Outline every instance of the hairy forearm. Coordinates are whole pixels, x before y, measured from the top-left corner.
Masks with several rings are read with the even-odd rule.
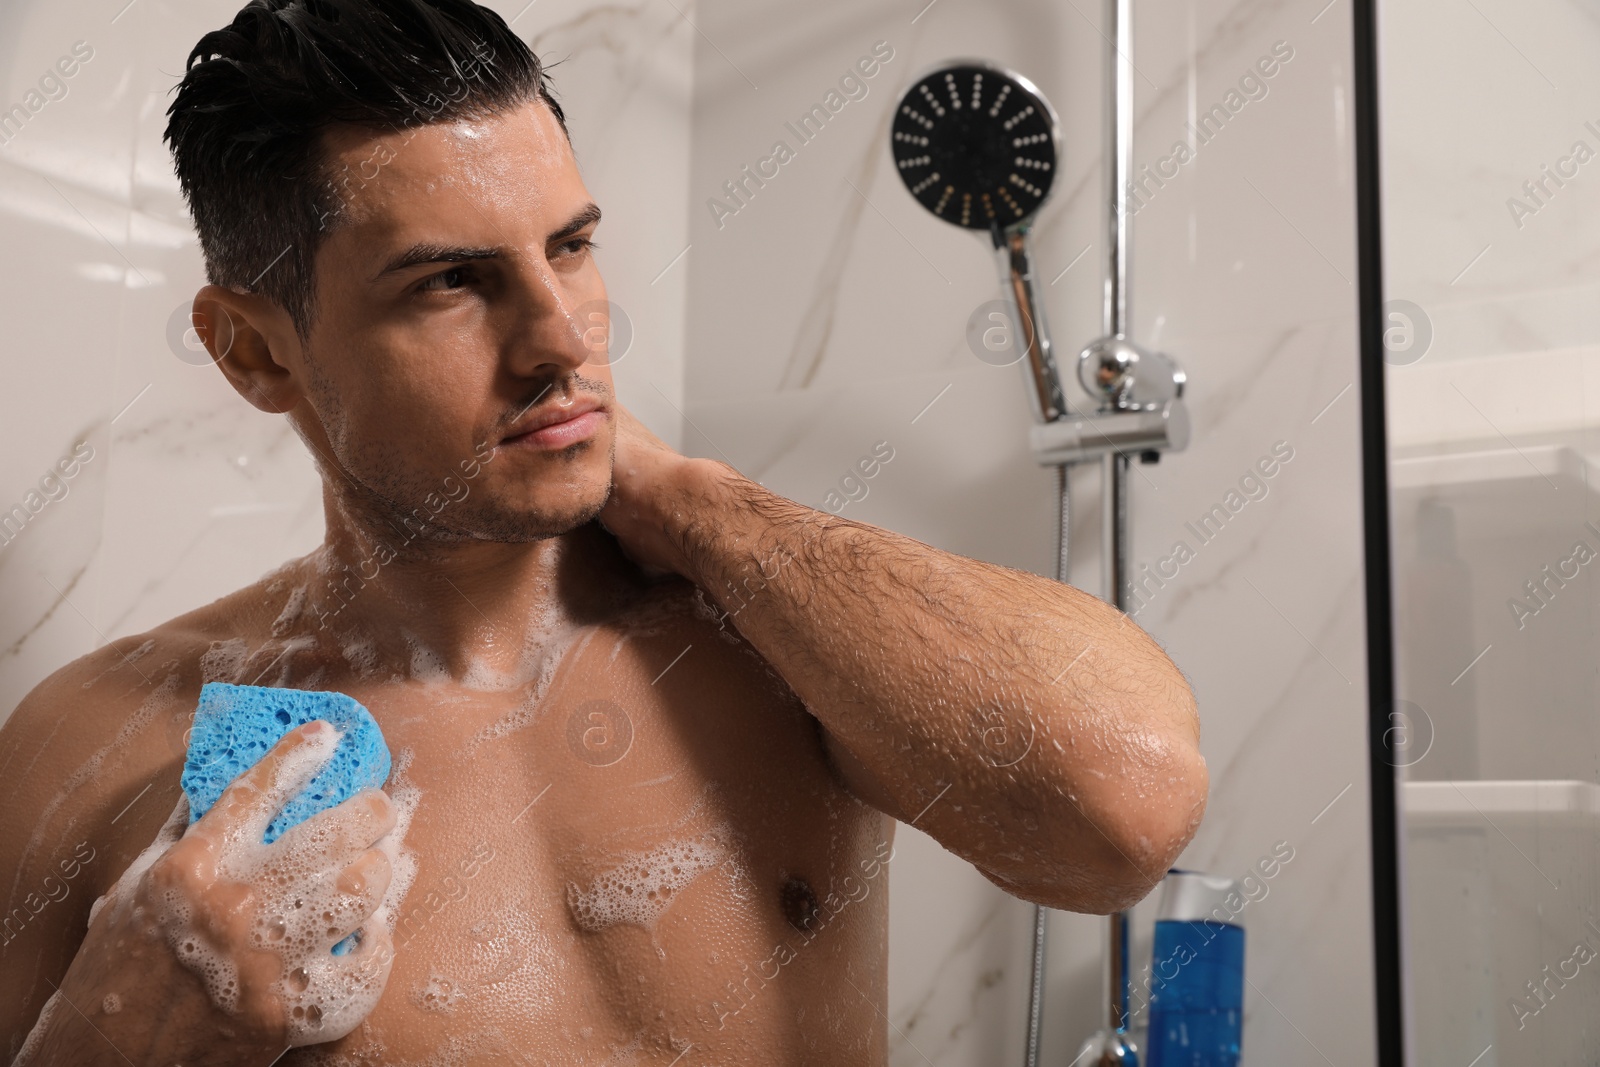
[[[945,553],[900,535],[818,512],[774,495],[719,464],[701,464],[668,520],[688,572],[747,640],[769,660],[875,786],[875,802],[926,831],[1016,892],[1057,905],[1104,911],[1148,890],[1192,834],[1205,804],[1205,770],[1197,751],[1197,724],[1189,688],[1158,646],[1125,616],[1083,592],[1036,576]]]

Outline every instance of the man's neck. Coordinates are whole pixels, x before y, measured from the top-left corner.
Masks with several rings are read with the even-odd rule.
[[[328,507],[325,543],[301,562],[308,587],[304,607],[307,625],[342,642],[353,638],[376,646],[383,661],[438,663],[451,678],[495,676],[510,684],[539,669],[550,646],[575,628],[602,617],[640,583],[637,574],[609,535],[593,523],[543,540],[515,543],[421,539],[399,550],[344,508]]]

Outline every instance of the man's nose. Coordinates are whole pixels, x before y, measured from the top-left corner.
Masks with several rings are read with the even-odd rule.
[[[535,376],[554,367],[567,371],[576,371],[587,363],[604,359],[608,325],[607,306],[604,301],[584,301],[564,288],[548,265],[542,262],[534,268],[521,273],[512,294],[516,312],[511,318],[511,332],[506,345],[510,370],[520,376]]]

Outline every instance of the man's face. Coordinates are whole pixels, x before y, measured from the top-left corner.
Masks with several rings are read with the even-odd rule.
[[[531,103],[495,117],[434,124],[389,134],[342,126],[324,140],[341,203],[338,218],[315,259],[316,312],[306,346],[304,385],[309,407],[298,414],[309,440],[323,437],[342,471],[327,472],[339,494],[390,519],[415,515],[450,537],[519,542],[561,533],[595,517],[609,494],[614,429],[611,376],[605,353],[607,294],[589,244],[599,215],[579,175],[567,138],[546,105]]]

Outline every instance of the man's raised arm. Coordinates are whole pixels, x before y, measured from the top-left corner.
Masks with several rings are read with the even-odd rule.
[[[862,798],[927,832],[1012,893],[1053,907],[1099,913],[1127,906],[1149,891],[1192,837],[1205,807],[1207,781],[1193,696],[1181,673],[1147,634],[1120,612],[1082,591],[1034,575],[942,552],[907,537],[814,510],[777,496],[719,463],[676,456],[623,413],[618,440],[614,495],[601,519],[642,563],[673,569],[704,589],[728,620],[780,673],[822,724],[842,773]]]

